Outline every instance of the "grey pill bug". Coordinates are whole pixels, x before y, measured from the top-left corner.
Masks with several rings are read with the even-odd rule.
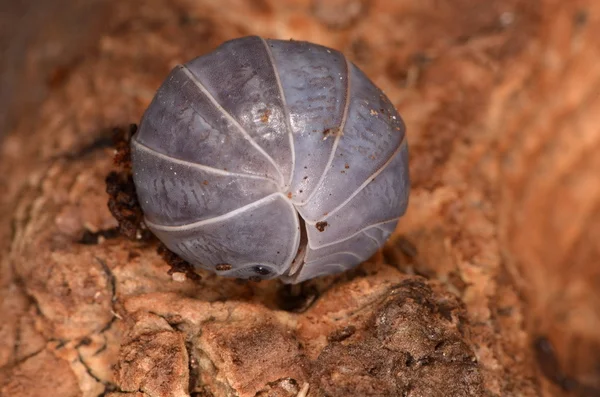
[[[390,236],[407,207],[409,190],[408,151],[403,121],[389,99],[352,63],[338,51],[308,42],[274,40],[251,36],[226,42],[213,51],[174,68],[150,104],[131,143],[133,178],[148,228],[172,251],[195,266],[229,277],[260,279],[280,278],[287,283],[295,283],[319,276],[341,272],[357,265],[372,256]]]

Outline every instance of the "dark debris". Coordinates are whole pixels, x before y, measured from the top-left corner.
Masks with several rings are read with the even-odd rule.
[[[302,313],[309,309],[319,296],[319,290],[309,281],[297,285],[287,284],[280,289],[278,293],[278,306],[281,310],[298,313]]]
[[[119,224],[118,229],[121,234],[133,240],[141,240],[146,241],[152,239],[152,233],[143,225],[143,213],[138,201],[131,171],[131,156],[129,143],[133,135],[137,129],[137,125],[133,124],[128,129],[118,128],[113,129],[113,141],[116,151],[114,161],[119,170],[110,172],[106,179],[106,191],[109,196],[108,208]]]
[[[328,225],[329,224],[325,221],[319,221],[321,222],[317,222],[315,226],[316,227],[318,231],[323,232]]]
[[[99,243],[100,238],[108,239],[112,239],[117,238],[120,234],[119,228],[111,228],[109,229],[105,229],[94,232],[86,229],[78,242],[79,244],[88,245],[94,245]]]
[[[166,263],[170,265],[171,267],[168,272],[169,276],[175,273],[183,273],[191,280],[196,282],[201,280],[203,278],[195,272],[193,265],[181,258],[177,255],[169,250],[164,244],[160,243],[157,249],[158,254],[164,259]]]

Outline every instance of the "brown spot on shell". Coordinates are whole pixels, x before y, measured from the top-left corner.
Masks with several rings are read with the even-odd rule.
[[[217,264],[215,267],[217,271],[226,271],[231,269],[232,267],[232,265],[225,263],[220,263],[221,264]]]
[[[323,232],[328,225],[329,224],[325,221],[320,221],[322,222],[317,222],[315,226],[320,232]]]
[[[204,180],[203,183],[203,185],[208,185],[208,181],[206,180]]]
[[[260,119],[263,123],[267,123],[271,114],[271,110],[270,109],[266,109],[264,113],[261,115]]]
[[[336,135],[339,130],[339,128],[335,127],[333,128],[327,128],[322,131],[323,137],[324,140],[328,138],[329,136],[333,136]]]
[[[287,196],[290,200],[292,197],[292,192],[288,192]]]

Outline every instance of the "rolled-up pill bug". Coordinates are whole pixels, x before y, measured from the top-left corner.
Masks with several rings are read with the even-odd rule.
[[[144,115],[131,144],[134,182],[148,228],[172,251],[195,266],[229,277],[266,279],[280,277],[284,282],[293,283],[349,269],[371,257],[391,234],[407,207],[409,190],[408,151],[403,121],[389,99],[352,63],[338,51],[308,42],[274,40],[251,36],[225,42],[212,52],[175,67],[159,89]]]

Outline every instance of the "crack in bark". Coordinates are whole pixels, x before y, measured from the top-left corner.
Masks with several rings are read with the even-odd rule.
[[[92,354],[92,358],[96,356],[107,349],[108,345],[108,342],[105,334],[103,333],[101,334],[104,339],[104,344]]]
[[[186,341],[185,346],[186,352],[188,356],[188,392],[191,396],[197,386],[201,386],[200,382],[200,378],[199,367],[198,361],[193,353],[194,346],[190,341]]]
[[[552,344],[549,339],[544,336],[538,336],[533,343],[533,347],[539,367],[543,375],[550,381],[566,392],[575,392],[578,397],[592,397],[600,395],[600,389],[588,385],[566,374],[560,364],[555,352]]]
[[[119,392],[123,392],[116,384],[111,382],[102,380],[101,378],[94,374],[92,370],[89,366],[85,361],[80,351],[76,349],[78,357],[78,361],[82,364],[85,369],[87,374],[91,377],[97,382],[102,384],[105,388],[103,392],[97,396],[100,397],[104,396],[109,393],[117,391]]]
[[[22,338],[21,333],[22,332],[21,325],[21,321],[23,317],[23,315],[22,315],[18,317],[17,321],[17,325],[15,329],[15,340],[13,346],[13,360],[15,360],[15,362],[18,356],[18,352],[21,342]],[[10,359],[7,363],[8,364],[10,363]]]
[[[156,316],[162,319],[176,332],[185,334],[186,338],[184,345],[188,359],[188,377],[189,381],[188,388],[188,392],[192,397],[199,392],[193,391],[199,387],[205,389],[207,385],[201,382],[200,374],[199,361],[196,355],[192,350],[197,347],[201,355],[209,361],[214,371],[214,375],[213,378],[217,381],[218,368],[213,361],[208,356],[205,351],[192,343],[190,340],[201,335],[202,331],[193,334],[180,330],[177,326],[182,323],[173,321],[171,317],[154,311],[149,310],[148,313]],[[211,316],[198,324],[199,328],[208,323],[215,322],[216,319],[212,316]],[[227,306],[227,315],[224,322],[227,322],[233,314],[233,308]],[[228,383],[219,382],[230,391],[235,392],[232,386]],[[131,341],[136,342],[138,338]],[[213,393],[207,390],[208,392]]]
[[[91,142],[86,145],[84,145],[78,149],[72,150],[62,153],[60,153],[51,158],[51,160],[64,160],[70,162],[79,160],[99,150],[105,149],[113,147],[113,138],[107,133],[112,132],[113,128],[109,129],[106,129],[97,136]]]
[[[117,302],[116,289],[117,281],[115,275],[105,261],[98,257],[94,257],[98,262],[101,266],[110,287],[111,293],[111,312],[113,315],[109,321],[95,333],[100,334],[108,331],[119,317],[120,316],[116,315],[117,311],[115,306],[116,300]]]
[[[24,356],[21,358],[17,360],[15,360],[11,362],[7,362],[7,364],[1,367],[0,368],[1,369],[8,368],[10,365],[10,367],[14,367],[28,360],[29,359],[34,357],[42,352],[47,348],[43,347],[36,351]]]

